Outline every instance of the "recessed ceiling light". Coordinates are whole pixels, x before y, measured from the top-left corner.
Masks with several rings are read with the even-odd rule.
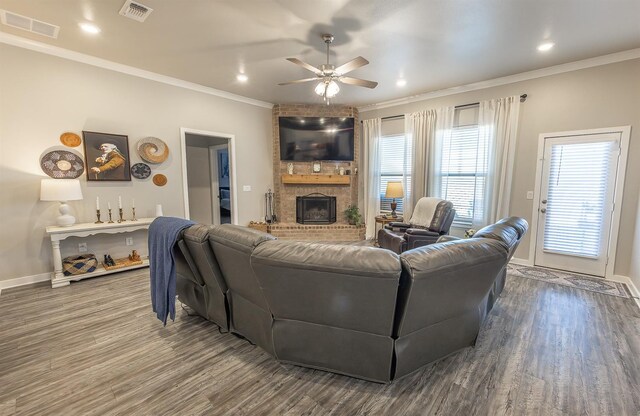
[[[245,74],[238,74],[236,77],[237,81],[242,82],[247,82],[248,80],[248,76]]]
[[[398,87],[402,87],[406,86],[407,82],[405,79],[401,79],[397,80],[396,84]]]
[[[81,23],[80,26],[82,30],[88,33],[93,34],[97,34],[101,32],[101,29],[95,25],[90,23]]]
[[[551,42],[545,42],[538,45],[537,50],[543,52],[545,52],[551,50],[555,45],[555,43]]]

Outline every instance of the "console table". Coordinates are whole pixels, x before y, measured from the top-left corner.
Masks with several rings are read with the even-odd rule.
[[[70,281],[76,281],[88,278],[137,268],[148,267],[149,263],[148,258],[143,260],[142,264],[140,264],[109,270],[104,269],[99,263],[96,269],[92,272],[76,275],[66,276],[63,274],[62,259],[60,249],[60,242],[69,237],[86,237],[98,234],[111,234],[126,233],[141,230],[148,229],[151,222],[156,218],[142,218],[135,221],[128,220],[121,223],[103,223],[99,224],[91,223],[81,223],[66,227],[54,226],[46,227],[46,233],[50,236],[52,247],[54,269],[51,279],[52,288],[62,287],[70,284]]]

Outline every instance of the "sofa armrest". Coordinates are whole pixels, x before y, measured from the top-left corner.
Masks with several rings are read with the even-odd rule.
[[[449,235],[443,235],[438,238],[437,243],[439,243],[451,241],[456,241],[462,239],[459,237],[457,237]]]
[[[410,228],[412,224],[400,222],[392,222],[387,224],[384,228],[389,230],[396,231],[404,231]]]
[[[431,231],[427,229],[411,228],[410,228],[406,230],[406,234],[412,235],[415,236],[425,236],[434,237],[438,237],[441,235],[437,232]]]

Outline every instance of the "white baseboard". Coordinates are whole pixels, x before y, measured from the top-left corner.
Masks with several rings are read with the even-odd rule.
[[[510,261],[510,263],[526,266],[533,266],[532,262],[527,259],[525,259],[513,257]]]
[[[629,290],[637,305],[640,307],[640,292],[633,282],[630,277],[619,275],[614,275],[606,279],[613,281],[626,284]]]
[[[0,294],[3,289],[18,287],[51,280],[51,273],[49,272],[29,276],[25,276],[17,278],[6,280],[0,280]]]

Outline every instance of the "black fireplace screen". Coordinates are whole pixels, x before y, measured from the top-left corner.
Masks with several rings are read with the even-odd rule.
[[[315,193],[310,195],[296,197],[296,222],[302,224],[331,224],[336,222],[336,197],[328,196],[321,194]]]

